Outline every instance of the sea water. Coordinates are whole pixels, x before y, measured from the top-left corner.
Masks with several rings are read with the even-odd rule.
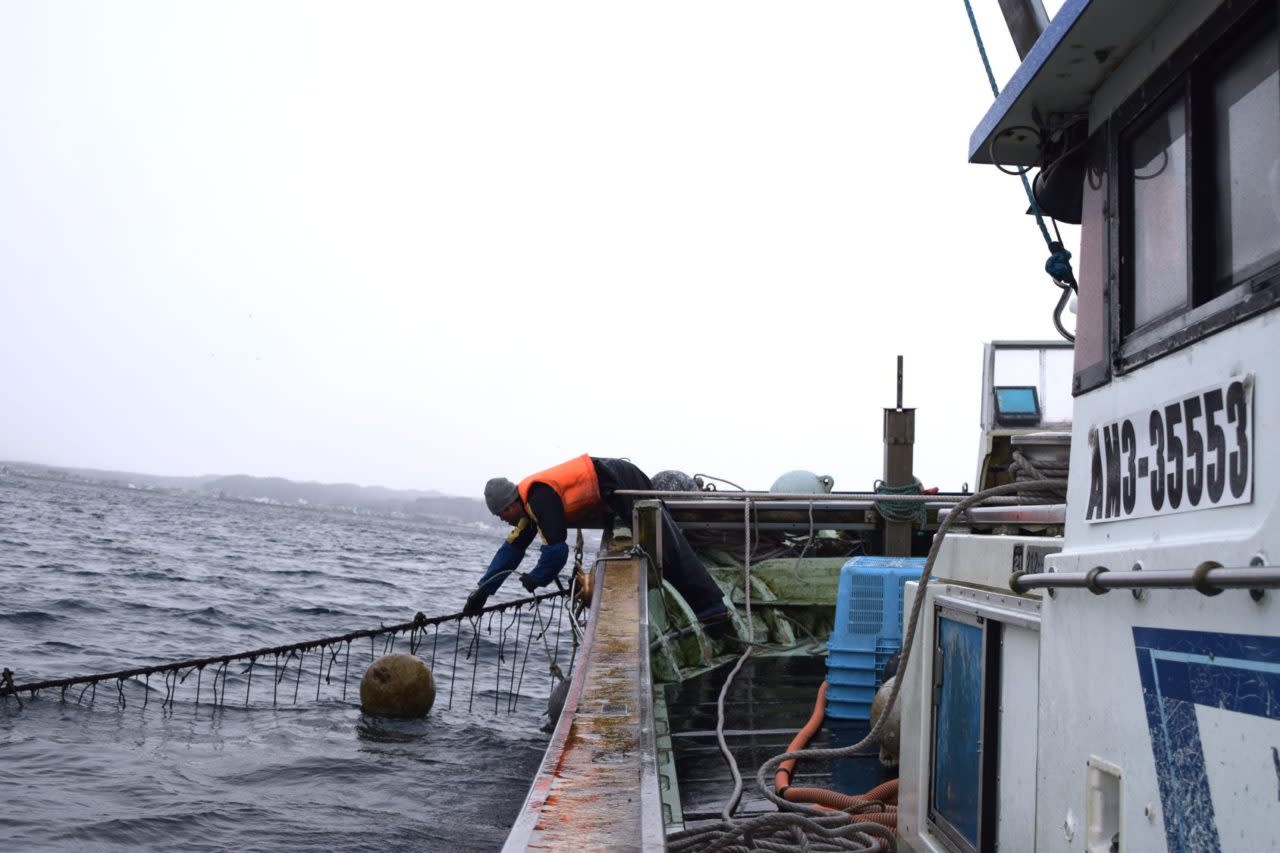
[[[548,737],[542,730],[549,676],[532,672],[521,678],[515,711],[440,701],[425,720],[394,722],[364,716],[356,696],[299,702],[210,705],[182,700],[163,708],[163,691],[152,681],[146,707],[138,700],[145,688],[131,682],[129,702],[119,708],[115,687],[103,687],[94,701],[47,691],[19,706],[12,697],[0,698],[0,850],[490,850],[500,847],[540,761]],[[10,667],[19,683],[237,652],[409,621],[418,610],[429,616],[457,612],[500,541],[501,531],[82,483],[0,475],[0,667]],[[494,601],[525,594],[511,581]]]

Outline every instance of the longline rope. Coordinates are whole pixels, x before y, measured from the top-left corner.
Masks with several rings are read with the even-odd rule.
[[[473,674],[478,665],[481,634],[480,622],[487,617],[489,634],[493,632],[493,618],[498,616],[497,667],[500,676],[511,628],[515,627],[518,644],[519,622],[525,608],[531,610],[530,622],[537,620],[538,634],[548,652],[548,661],[554,668],[555,660],[545,636],[564,609],[556,607],[567,593],[559,590],[489,606],[476,616],[459,613],[428,617],[419,611],[411,621],[294,643],[227,654],[124,669],[116,671],[18,683],[14,671],[7,667],[0,671],[0,698],[14,696],[21,709],[23,694],[32,699],[44,691],[58,690],[64,701],[70,688],[81,688],[74,700],[94,702],[98,684],[116,683],[116,703],[123,708],[125,681],[139,681],[146,691],[143,706],[149,701],[151,676],[163,678],[163,707],[172,708],[178,689],[194,672],[196,677],[195,702],[200,704],[205,669],[213,669],[210,690],[214,706],[226,704],[231,663],[244,663],[245,689],[244,704],[250,704],[254,668],[270,657],[273,669],[271,704],[278,704],[283,683],[296,703],[301,687],[307,652],[316,652],[316,699],[324,683],[332,683],[332,670],[345,646],[343,673],[343,699],[346,695],[352,643],[368,637],[370,657],[377,655],[379,637],[384,655],[395,649],[398,635],[408,635],[408,648],[415,654],[422,646],[426,628],[432,627],[431,666],[435,667],[440,625],[457,622],[449,704],[451,708],[463,625],[469,625],[474,633],[468,642],[467,655],[473,662]],[[544,623],[541,603],[551,601],[552,613]],[[510,649],[513,667],[519,659],[517,644]],[[287,675],[293,675],[293,685],[284,682]],[[297,671],[289,673],[291,661]],[[474,676],[470,687],[474,695]]]

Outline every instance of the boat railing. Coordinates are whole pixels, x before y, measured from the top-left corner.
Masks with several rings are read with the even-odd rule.
[[[1266,566],[1259,562],[1248,567],[1224,567],[1214,562],[1206,562],[1193,569],[1136,570],[1113,571],[1101,565],[1084,572],[1046,572],[1016,574],[1009,583],[1014,592],[1024,593],[1032,589],[1047,589],[1052,596],[1056,589],[1083,588],[1100,595],[1115,589],[1184,589],[1195,590],[1207,596],[1214,596],[1228,589],[1249,589],[1255,600],[1261,600],[1266,589],[1280,588],[1280,566]]]
[[[829,504],[844,507],[860,503],[869,505],[884,501],[922,503],[928,505],[951,506],[971,497],[970,493],[913,494],[891,494],[871,492],[785,493],[741,491],[701,491],[619,490],[615,494],[647,498],[660,498],[670,508],[715,507],[716,502],[724,502],[725,506],[740,507],[743,500],[772,503],[780,502],[795,503],[794,508],[802,509],[810,505]],[[1017,504],[1025,501],[1015,496],[993,497],[986,502],[993,504]]]

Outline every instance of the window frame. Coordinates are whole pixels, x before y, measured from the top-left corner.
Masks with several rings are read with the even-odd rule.
[[[1142,84],[1107,121],[1107,174],[1112,177],[1106,191],[1107,210],[1112,212],[1108,229],[1110,281],[1108,291],[1112,367],[1119,376],[1280,304],[1280,257],[1236,281],[1217,295],[1212,249],[1216,240],[1217,208],[1214,168],[1212,84],[1240,50],[1251,46],[1271,27],[1276,50],[1280,55],[1280,1],[1266,0],[1249,4],[1226,4]],[[1176,101],[1182,102],[1186,117],[1187,180],[1185,194],[1186,208],[1187,296],[1182,305],[1139,326],[1134,326],[1133,203],[1126,146]]]

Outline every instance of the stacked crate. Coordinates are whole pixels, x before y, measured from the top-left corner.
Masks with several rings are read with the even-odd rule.
[[[865,721],[869,719],[871,705],[889,658],[901,648],[905,582],[919,579],[925,558],[860,556],[849,560],[841,569],[835,623],[829,643],[827,708],[825,713],[829,719]]]

